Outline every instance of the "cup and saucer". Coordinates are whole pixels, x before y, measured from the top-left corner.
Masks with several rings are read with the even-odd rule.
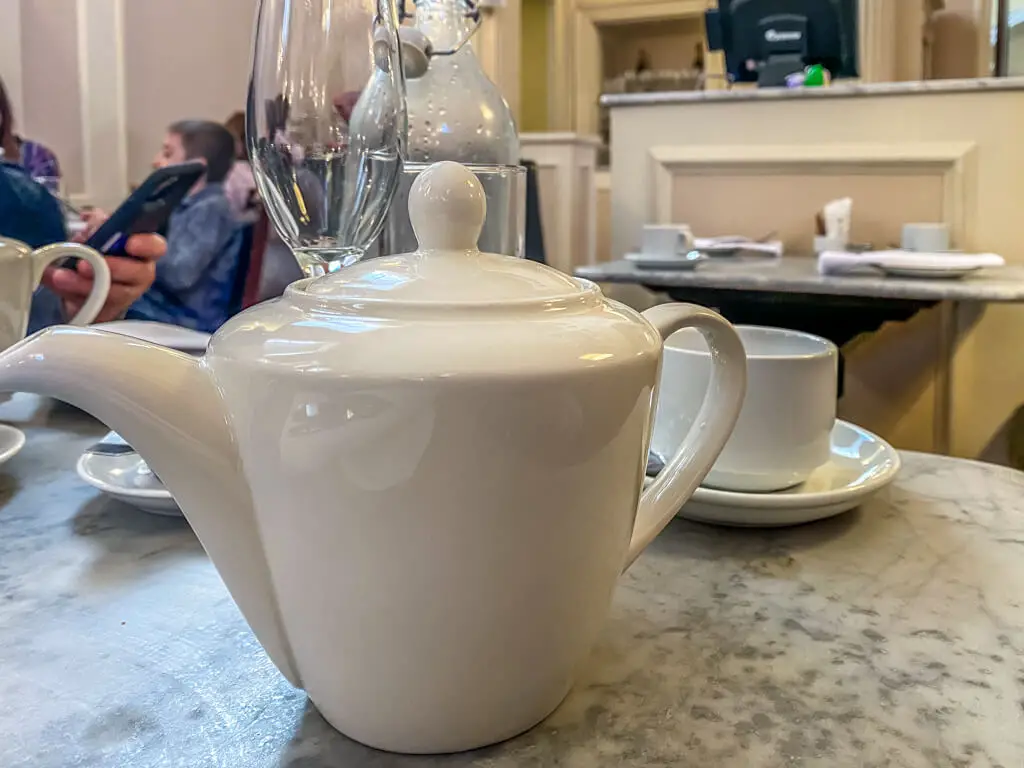
[[[168,516],[182,516],[180,509],[172,496],[140,455],[136,452],[115,431],[110,433],[80,456],[75,470],[82,480],[110,497],[149,513]]]
[[[832,252],[819,255],[819,267],[823,274],[830,273],[836,274],[866,270],[881,272],[884,276],[904,279],[951,280],[960,279],[985,269],[996,269],[1005,266],[1005,259],[997,254],[989,253],[967,253],[951,249],[949,226],[943,223],[908,223],[903,226],[900,248],[891,250],[869,251],[855,255],[843,252],[850,248],[828,248]]]
[[[950,231],[947,224],[932,222],[904,223],[901,233],[900,251],[903,257],[888,258],[877,267],[886,275],[893,277],[935,279],[959,279],[982,269],[1003,266],[1003,260],[991,254],[968,254],[951,249]]]
[[[900,457],[893,447],[872,432],[836,418],[838,349],[828,340],[803,332],[752,326],[736,326],[748,357],[748,391],[735,429],[705,481],[679,513],[681,517],[707,523],[732,526],[788,526],[822,519],[853,509],[892,482],[900,468]],[[710,353],[700,334],[689,329],[674,334],[666,343],[648,474],[658,471],[659,456],[672,456],[693,425],[711,375]]]
[[[624,258],[639,269],[688,271],[693,270],[702,262],[707,260],[706,256],[694,248],[695,239],[689,226],[684,224],[672,224],[668,225],[645,225],[643,232],[643,241],[640,253],[628,253]]]

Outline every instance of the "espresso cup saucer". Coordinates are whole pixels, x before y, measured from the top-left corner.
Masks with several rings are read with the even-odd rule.
[[[26,436],[22,431],[14,427],[0,423],[0,465],[4,464],[20,452],[26,441]]]
[[[626,254],[625,259],[639,269],[686,271],[695,270],[699,264],[707,260],[707,256],[695,250],[685,252],[666,254],[657,254],[640,252]]]
[[[804,483],[783,491],[768,493],[739,492],[699,487],[677,516],[698,522],[735,527],[778,527],[802,524],[830,517],[857,507],[893,481],[902,463],[895,449],[875,434],[842,420],[836,420],[831,435],[831,454],[828,461],[816,469]]]
[[[930,267],[880,266],[879,269],[887,276],[891,277],[917,279],[935,279],[958,280],[981,270],[981,266],[952,268]]]
[[[82,480],[110,497],[149,513],[168,516],[182,516],[181,511],[170,493],[153,473],[139,454],[107,455],[85,453],[79,458],[76,468],[77,474]]]

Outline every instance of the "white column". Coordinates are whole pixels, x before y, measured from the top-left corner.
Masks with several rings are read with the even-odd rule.
[[[570,133],[523,133],[520,137],[522,158],[534,161],[537,166],[542,225],[546,255],[549,265],[571,274],[575,266],[596,263],[596,234],[597,230],[595,170],[599,138],[595,136],[581,136]]]
[[[911,4],[914,0],[860,0],[859,10],[860,62],[860,79],[865,82],[891,82],[898,79],[898,66],[897,47],[899,43],[898,33],[899,9],[897,2]]]
[[[86,196],[92,204],[109,209],[123,200],[128,190],[123,23],[123,0],[78,0],[79,64],[83,131],[84,169]]]
[[[0,75],[6,88],[13,112],[16,117],[23,114],[22,52],[21,39],[21,0],[0,0]]]

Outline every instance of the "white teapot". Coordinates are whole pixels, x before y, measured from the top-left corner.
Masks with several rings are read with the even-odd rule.
[[[444,161],[419,175],[410,210],[421,251],[363,262],[334,274],[297,282],[278,300],[256,306],[226,323],[200,359],[104,331],[63,327],[43,331],[0,355],[0,389],[48,394],[85,409],[125,436],[169,487],[266,651],[290,682],[305,689],[328,723],[360,742],[389,751],[423,753],[460,751],[500,741],[532,727],[559,705],[602,628],[618,576],[671,520],[710,468],[734,427],[745,391],[745,351],[729,323],[708,309],[664,304],[641,315],[603,297],[597,286],[528,261],[479,252],[475,246],[486,209],[479,181],[461,165]],[[714,372],[696,427],[653,485],[641,494],[664,337],[688,325],[701,329],[714,352]]]

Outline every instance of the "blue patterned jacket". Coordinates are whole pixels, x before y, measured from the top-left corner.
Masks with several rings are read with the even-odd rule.
[[[241,226],[233,214],[221,183],[213,183],[206,186],[183,201],[171,216],[168,231],[166,255],[157,262],[155,283],[128,311],[126,318],[163,322],[212,333],[229,318],[239,268],[243,238]]]

